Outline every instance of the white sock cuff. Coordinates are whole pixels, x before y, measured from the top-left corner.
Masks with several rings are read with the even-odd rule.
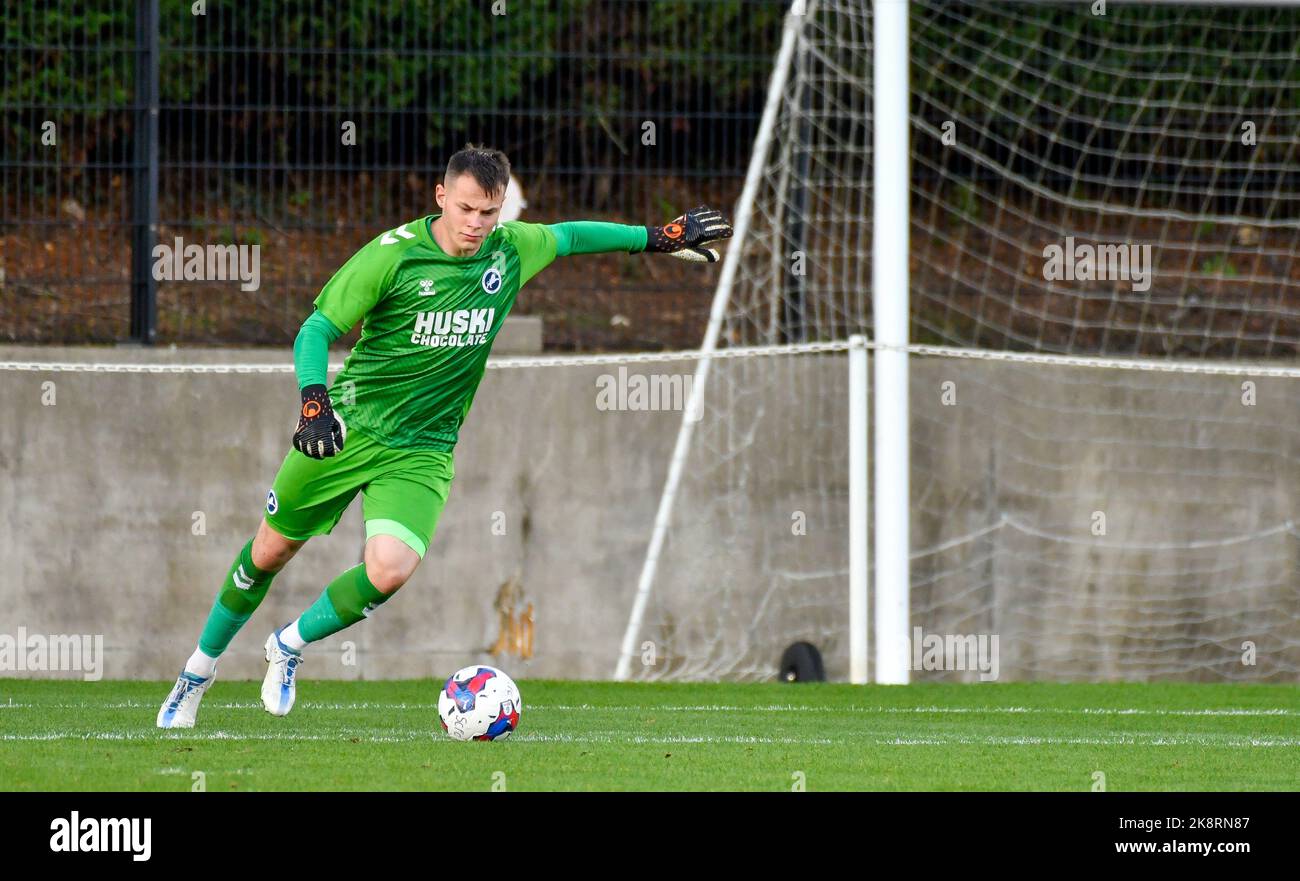
[[[279,635],[279,640],[285,647],[295,651],[301,652],[308,643],[302,637],[299,630],[299,623],[300,619],[297,619],[282,630]]]
[[[187,661],[185,665],[185,672],[208,679],[215,671],[217,659],[210,657],[196,647],[194,652]]]

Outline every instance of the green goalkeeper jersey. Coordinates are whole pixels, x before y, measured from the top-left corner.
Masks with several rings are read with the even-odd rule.
[[[409,449],[452,450],[484,372],[491,347],[522,286],[557,257],[557,237],[546,225],[513,221],[497,225],[472,257],[455,257],[444,252],[433,237],[429,226],[436,214],[398,226],[366,244],[331,278],[314,302],[318,310],[343,333],[364,318],[361,337],[330,388],[330,397],[348,428],[357,428],[389,447]]]

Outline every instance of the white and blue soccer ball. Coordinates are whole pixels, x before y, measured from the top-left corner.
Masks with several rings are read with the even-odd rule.
[[[518,727],[522,708],[520,693],[515,683],[502,670],[486,665],[473,665],[458,670],[447,679],[439,695],[438,706],[442,728],[454,740],[494,740],[506,738]]]

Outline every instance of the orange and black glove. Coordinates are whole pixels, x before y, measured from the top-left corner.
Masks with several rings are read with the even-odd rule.
[[[341,420],[334,412],[325,384],[314,384],[301,389],[302,402],[298,424],[293,439],[293,447],[305,455],[315,459],[331,457],[343,449],[346,429]]]
[[[677,258],[698,262],[716,263],[720,260],[719,252],[706,246],[714,242],[729,238],[733,235],[733,229],[719,211],[700,205],[661,227],[648,227],[646,251],[668,253]]]

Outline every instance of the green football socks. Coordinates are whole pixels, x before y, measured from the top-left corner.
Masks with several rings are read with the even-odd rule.
[[[246,623],[265,597],[275,573],[259,569],[253,563],[251,553],[253,540],[249,539],[228,573],[219,591],[199,640],[199,649],[211,658],[217,658],[223,653],[241,627]]]
[[[328,585],[313,605],[304,612],[297,622],[299,634],[304,642],[308,643],[317,641],[342,630],[363,619],[392,595],[384,595],[369,580],[363,563],[344,572]]]
[[[251,556],[252,542],[250,538],[232,565],[217,595],[199,640],[198,651],[204,656],[215,660],[222,654],[265,597],[275,573],[264,571],[254,565]],[[305,643],[317,641],[342,630],[360,621],[389,598],[372,584],[366,574],[364,563],[344,572],[328,585],[317,600],[297,620],[296,635]],[[191,665],[201,675],[210,675],[212,667],[197,652]]]

